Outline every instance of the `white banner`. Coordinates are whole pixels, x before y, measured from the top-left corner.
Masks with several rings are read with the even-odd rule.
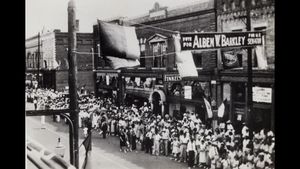
[[[108,75],[106,75],[106,85],[109,85],[109,82],[110,80]]]
[[[192,87],[190,86],[184,86],[184,98],[187,99],[192,99]]]
[[[272,88],[257,87],[253,87],[253,101],[257,102],[272,103]]]

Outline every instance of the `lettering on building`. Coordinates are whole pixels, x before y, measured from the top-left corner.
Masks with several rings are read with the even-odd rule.
[[[181,81],[181,78],[179,74],[175,74],[171,75],[165,75],[164,81],[166,82],[177,81]]]

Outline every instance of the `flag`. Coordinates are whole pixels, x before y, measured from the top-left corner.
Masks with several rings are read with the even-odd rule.
[[[218,111],[218,117],[222,118],[223,116],[224,118],[225,107],[224,100],[223,103],[219,106]]]
[[[264,54],[264,50],[263,46],[256,46],[255,51],[257,60],[258,68],[261,69],[267,69],[268,67],[267,59],[266,58]]]
[[[84,161],[84,163],[82,167],[82,169],[94,169],[99,167],[95,167],[92,162],[93,160],[91,153],[93,152],[89,151],[86,155],[86,157]]]
[[[90,132],[83,142],[82,145],[85,147],[86,153],[91,150],[91,134]]]
[[[91,164],[90,165],[91,161],[90,157],[91,153],[91,133],[92,135],[91,131],[82,143],[83,147],[84,145],[85,151],[85,155],[84,160],[82,166],[82,168],[80,169],[88,169]]]
[[[176,63],[178,70],[179,74],[181,78],[186,77],[198,77],[198,73],[193,59],[193,55],[192,55],[191,51],[183,51],[181,52],[176,52]]]
[[[111,56],[106,56],[107,59],[112,68],[115,69],[123,68],[128,67],[135,67],[140,65],[140,62],[136,59],[137,60],[127,59],[119,58]]]
[[[135,30],[135,27],[130,27],[117,25],[115,24],[107,23],[100,21],[98,22],[99,28],[100,41],[101,51],[104,56],[111,56],[126,59],[132,59],[134,60],[139,59],[140,55],[139,43],[137,37]]]
[[[173,35],[173,39],[175,50],[175,57],[176,63],[178,70],[179,74],[181,78],[186,77],[198,77],[198,73],[195,65],[191,51],[181,51],[180,39],[180,35]]]
[[[204,102],[205,102],[206,109],[208,116],[208,118],[212,118],[213,116],[212,110],[209,102],[204,98]]]

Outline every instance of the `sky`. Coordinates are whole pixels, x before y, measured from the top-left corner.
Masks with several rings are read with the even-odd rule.
[[[175,7],[198,1],[208,1],[206,0],[75,0],[76,6],[76,18],[79,19],[79,32],[92,32],[92,26],[96,23],[97,19],[107,19],[117,17],[119,16],[132,18],[133,17],[141,15],[146,14],[153,8],[155,2],[159,2],[160,6]],[[25,31],[26,29],[26,38],[28,38],[35,35],[43,30],[43,28],[47,30],[59,29],[63,32],[67,32],[67,7],[69,0],[26,0],[25,10],[26,12]]]

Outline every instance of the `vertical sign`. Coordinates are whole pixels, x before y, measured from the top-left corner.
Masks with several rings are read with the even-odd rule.
[[[187,99],[192,99],[192,87],[190,86],[184,86],[184,98]]]
[[[106,85],[109,85],[109,77],[110,76],[106,75]]]

